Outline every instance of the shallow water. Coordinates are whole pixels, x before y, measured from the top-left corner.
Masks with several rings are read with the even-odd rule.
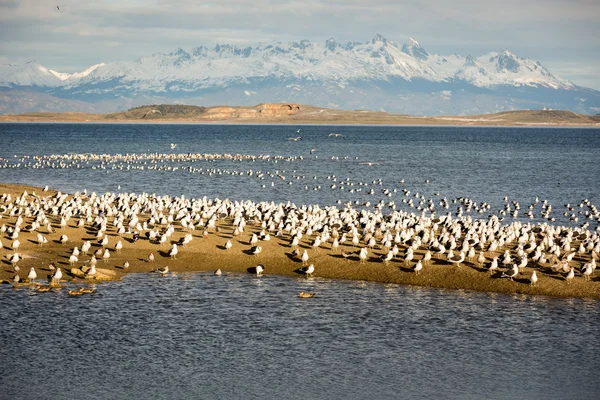
[[[370,283],[238,274],[216,277],[212,274],[194,273],[160,277],[149,274],[128,275],[124,281],[98,285],[97,293],[73,298],[65,293],[32,294],[27,289],[14,291],[8,285],[0,286],[2,325],[0,332],[0,370],[3,398],[263,398],[270,399],[321,398],[344,399],[378,398],[531,399],[596,399],[600,385],[595,375],[600,365],[597,348],[599,301],[486,294]],[[313,299],[298,299],[298,290],[317,291]]]

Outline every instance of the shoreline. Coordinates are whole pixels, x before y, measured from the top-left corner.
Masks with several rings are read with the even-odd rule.
[[[57,113],[39,112],[0,115],[0,123],[133,123],[156,124],[201,124],[212,125],[216,124],[299,125],[312,125],[419,126],[470,126],[481,127],[485,126],[496,127],[508,126],[517,127],[600,127],[600,116],[577,114],[569,111],[557,110],[527,110],[507,111],[498,113],[463,116],[450,115],[422,116],[391,113],[380,111],[331,109],[299,104],[271,104],[267,103],[254,106],[216,106],[208,107],[164,105],[151,105],[134,108],[126,111],[106,114],[94,114],[74,112],[61,112]]]
[[[342,249],[347,255],[367,245],[361,242],[355,249],[350,240],[334,251],[331,240],[317,249],[311,246],[317,235],[316,231],[314,235],[305,234],[298,247],[301,252],[307,250],[310,257],[308,263],[315,266],[314,276],[323,278],[412,285],[427,287],[513,294],[543,295],[557,297],[600,298],[600,276],[594,271],[591,281],[584,281],[579,270],[580,264],[590,261],[585,257],[576,256],[570,264],[575,268],[575,277],[569,285],[565,279],[566,273],[551,272],[549,264],[532,268],[529,264],[513,281],[497,276],[492,277],[487,270],[492,254],[486,254],[487,259],[483,267],[474,260],[466,260],[458,265],[434,257],[418,276],[412,269],[416,261],[423,257],[426,249],[420,248],[415,251],[414,261],[407,263],[401,257],[408,245],[399,245],[399,255],[386,264],[378,258],[387,252],[379,242],[370,252],[364,264],[359,262],[358,254],[352,254],[346,258],[341,255]],[[232,216],[216,219],[215,228],[187,230],[176,218],[173,223],[174,233],[162,247],[157,240],[150,240],[141,231],[139,241],[133,242],[131,233],[118,234],[116,227],[109,223],[105,232],[108,242],[105,247],[111,251],[107,263],[98,258],[97,268],[111,270],[117,279],[127,273],[145,273],[167,265],[172,272],[205,272],[220,269],[226,272],[246,273],[257,264],[265,264],[265,274],[303,276],[297,271],[303,266],[300,257],[292,255],[291,238],[288,234],[278,237],[271,231],[270,241],[258,241],[263,250],[258,256],[252,255],[250,241],[252,234],[259,234],[263,229],[260,223],[249,219],[243,233],[235,236]],[[34,217],[24,217],[18,239],[21,244],[18,251],[22,256],[18,264],[20,276],[24,281],[31,267],[35,268],[40,283],[51,273],[48,264],[53,263],[65,271],[64,278],[89,283],[96,280],[73,278],[68,273],[72,267],[80,268],[87,264],[93,252],[103,248],[98,242],[96,228],[88,221],[83,227],[76,227],[80,217],[74,216],[61,228],[61,217],[45,211],[54,233],[49,233],[45,224],[32,233],[27,229]],[[11,202],[0,201],[0,226],[4,224],[8,231],[0,235],[2,241],[0,279],[10,281],[15,274],[7,255],[14,254],[8,228],[14,228],[17,216],[9,216],[6,209]],[[6,193],[11,195],[12,202],[26,190],[28,194],[27,201],[44,198],[51,199],[57,192],[52,190],[45,192],[40,188],[14,184],[0,184],[0,195]],[[80,247],[88,239],[92,244],[88,257],[81,255],[73,266],[68,263],[73,247]],[[178,243],[187,233],[192,235],[191,243],[180,247],[175,260],[167,254],[173,243]],[[529,285],[529,278],[534,268],[537,272],[539,280],[536,286]],[[39,247],[36,236],[40,232],[49,242]],[[112,250],[119,239],[124,248],[119,252]],[[151,252],[156,257],[154,262],[145,261]],[[59,239],[63,234],[68,236],[68,242],[60,243]],[[224,248],[228,239],[233,245],[229,251]],[[140,222],[147,220],[148,215],[140,213]],[[122,268],[126,260],[130,264],[127,272]],[[155,226],[149,225],[149,229],[158,230],[158,222]],[[503,254],[504,248],[498,250],[495,255]]]

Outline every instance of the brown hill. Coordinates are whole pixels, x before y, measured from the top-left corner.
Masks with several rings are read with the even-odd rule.
[[[548,126],[600,126],[600,116],[584,115],[562,110],[522,110],[470,116],[436,116],[424,117],[365,110],[338,110],[291,103],[267,103],[254,106],[235,107],[231,106],[204,107],[187,105],[170,105],[166,104],[141,106],[122,112],[106,114],[68,113],[33,113],[14,115],[0,115],[0,122],[149,122],[232,123],[282,123],[305,124],[379,124],[402,125],[502,125],[527,126],[531,125]]]

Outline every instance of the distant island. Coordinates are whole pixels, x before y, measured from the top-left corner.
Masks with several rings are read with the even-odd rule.
[[[416,116],[379,111],[331,109],[292,103],[266,103],[253,106],[219,106],[205,107],[189,105],[173,105],[165,104],[140,106],[122,112],[99,114],[72,112],[50,113],[40,112],[32,113],[0,115],[0,122],[91,122],[95,123],[110,122],[180,123],[229,123],[290,124],[361,124],[414,125],[533,126],[600,126],[600,115],[587,115],[561,110],[523,110],[466,116]]]

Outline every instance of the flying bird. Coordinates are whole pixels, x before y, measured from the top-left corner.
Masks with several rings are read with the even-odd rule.
[[[292,138],[293,137],[288,138],[288,140],[296,142],[302,139],[301,136],[296,137]]]

